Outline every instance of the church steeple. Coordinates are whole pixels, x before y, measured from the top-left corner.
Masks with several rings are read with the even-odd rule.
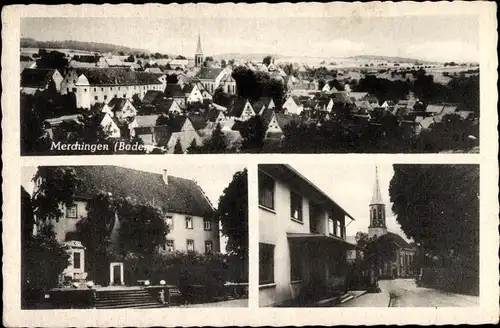
[[[195,65],[196,67],[200,67],[202,66],[204,61],[204,57],[201,44],[201,38],[199,33],[198,36],[198,40],[197,47],[196,51],[194,55],[195,59]]]
[[[381,195],[378,174],[378,169],[376,166],[375,171],[375,182],[373,192],[372,199],[369,205],[370,215],[369,236],[379,236],[383,235],[387,233],[386,222],[385,204],[383,203]]]
[[[379,168],[375,167],[375,181],[373,193],[372,198],[370,205],[379,204],[384,204],[382,200],[379,183],[378,174],[378,169]]]
[[[199,33],[198,35],[198,41],[197,45],[196,54],[203,54],[201,43],[201,38]]]

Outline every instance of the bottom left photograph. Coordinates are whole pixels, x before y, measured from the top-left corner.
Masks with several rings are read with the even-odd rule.
[[[151,165],[97,166],[51,166],[23,167],[21,179],[21,309],[62,309],[66,308],[97,309],[183,307],[248,307],[248,193],[247,170],[244,165],[162,166],[156,163]]]

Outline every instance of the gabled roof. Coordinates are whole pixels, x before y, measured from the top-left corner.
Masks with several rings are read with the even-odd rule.
[[[211,80],[215,80],[217,77],[223,70],[222,68],[217,68],[201,67],[201,68],[198,74],[197,73],[197,78],[200,79]]]
[[[163,181],[162,174],[158,174],[121,167],[103,165],[105,166],[76,166],[72,167],[82,182],[78,187],[75,195],[83,198],[90,199],[100,192],[111,192],[114,196],[129,197],[143,203],[151,203],[162,208],[168,212],[185,214],[205,217],[213,214],[213,208],[201,188],[197,185],[195,181],[183,178],[171,176],[167,177],[168,185]]]
[[[176,132],[180,132],[186,121],[186,120],[190,120],[187,117],[183,116],[175,116],[174,118],[169,120],[167,124],[168,128],[169,126],[169,131],[173,133]]]
[[[182,90],[185,94],[190,94],[194,88],[195,84],[185,84]]]
[[[206,126],[207,121],[204,116],[205,115],[199,115],[193,114],[195,115],[190,115],[188,116],[195,130],[200,130],[205,128]]]
[[[175,102],[176,101],[172,98],[158,98],[156,102],[156,108],[157,112],[162,113],[168,113]]]
[[[142,103],[144,105],[150,105],[154,103],[157,98],[163,95],[163,92],[158,90],[150,90],[148,91],[147,91],[143,98]]]
[[[21,87],[38,88],[46,88],[51,80],[53,75],[56,70],[54,69],[35,69],[27,68],[22,71],[21,76]]]
[[[398,247],[405,248],[412,248],[412,246],[405,240],[399,235],[388,231],[387,234],[383,235],[383,237],[395,243]]]
[[[239,117],[240,117],[243,112],[243,111],[248,100],[243,98],[238,97],[234,97],[231,101],[228,107],[228,116]]]
[[[150,73],[133,71],[127,68],[118,68],[115,67],[111,68],[75,68],[78,76],[82,74],[86,77],[91,85],[103,85],[105,86],[110,85],[142,85],[161,84],[156,74]]]
[[[185,95],[180,85],[178,84],[167,84],[165,91],[165,95],[168,97],[179,98],[185,98]]]
[[[233,78],[231,73],[226,73],[222,79],[221,78],[221,83],[227,83],[236,82],[234,78]]]
[[[121,111],[127,102],[128,101],[126,98],[122,98],[114,97],[109,101],[107,105],[113,112],[120,111]]]
[[[216,120],[219,116],[222,111],[215,108],[211,108],[206,114],[207,121],[213,122],[217,121]]]
[[[274,116],[276,115],[273,109],[264,109],[261,115],[262,122],[265,127],[267,127],[271,121]]]

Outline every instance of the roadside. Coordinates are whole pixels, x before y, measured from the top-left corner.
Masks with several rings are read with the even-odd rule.
[[[238,300],[233,300],[216,302],[206,303],[196,304],[192,304],[176,306],[174,307],[183,308],[208,308],[229,307],[248,307],[248,299],[236,299]]]

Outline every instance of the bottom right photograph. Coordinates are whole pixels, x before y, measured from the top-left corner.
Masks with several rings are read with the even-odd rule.
[[[259,307],[474,307],[479,305],[479,164],[404,164],[392,163],[344,165],[333,162],[322,164],[258,164],[259,261]]]

